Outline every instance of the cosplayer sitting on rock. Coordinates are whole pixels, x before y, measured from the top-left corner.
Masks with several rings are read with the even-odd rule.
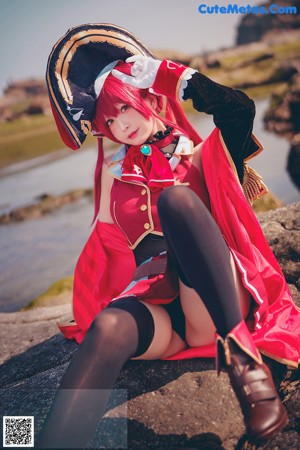
[[[78,149],[90,127],[99,140],[99,153],[95,175],[95,227],[79,259],[75,274],[73,308],[75,321],[59,326],[67,338],[74,338],[81,344],[65,374],[38,443],[39,447],[81,447],[87,443],[104,411],[108,394],[128,359],[180,359],[214,355],[217,347],[217,364],[226,370],[243,412],[248,438],[254,442],[263,442],[285,427],[287,417],[269,372],[258,350],[283,363],[297,366],[299,358],[300,319],[279,266],[248,203],[266,191],[260,177],[244,163],[262,149],[252,132],[255,105],[244,93],[219,85],[195,70],[174,62],[156,60],[144,46],[125,30],[109,24],[92,24],[71,29],[58,43],[49,58],[47,81],[54,115],[62,137],[68,146]],[[194,108],[212,115],[216,128],[203,142],[179,107],[178,101],[192,99]],[[122,145],[117,154],[103,161],[102,135]]]

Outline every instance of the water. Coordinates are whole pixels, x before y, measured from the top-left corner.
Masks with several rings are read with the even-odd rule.
[[[74,270],[76,261],[91,230],[89,224],[92,217],[93,207],[92,202],[85,198],[76,203],[66,205],[63,209],[37,220],[31,220],[20,223],[0,226],[0,241],[1,245],[0,264],[0,284],[1,288],[0,299],[0,312],[14,311],[24,306],[46,289],[51,284],[61,278],[72,274]]]
[[[46,155],[40,158],[36,158],[33,162],[28,161],[14,165],[2,170],[0,174],[0,190],[1,194],[0,207],[0,214],[25,204],[34,203],[39,195],[46,193],[50,193],[54,195],[58,195],[77,188],[89,188],[92,186],[93,174],[97,153],[95,148],[88,148],[81,151],[71,151],[65,150],[52,154]]]
[[[76,261],[91,230],[90,224],[93,214],[93,206],[91,200],[84,198],[37,220],[31,220],[20,223],[0,226],[0,312],[14,311],[25,305],[58,279],[73,273]],[[21,205],[34,202],[39,195],[47,193],[56,195],[77,188],[90,188],[93,183],[93,172],[96,159],[96,149],[91,148],[76,152],[65,151],[43,157],[31,163],[20,164],[0,173],[0,189],[1,195],[0,214]],[[291,182],[285,168],[289,145],[287,141],[263,130],[262,116],[268,101],[259,101],[257,105],[257,113],[254,130],[267,149],[250,163],[263,177],[270,190],[285,203],[289,203],[300,200],[299,192]],[[210,117],[194,115],[193,122],[198,122],[202,137],[207,136],[214,126]]]
[[[55,281],[73,273],[77,258],[91,230],[90,224],[93,216],[93,206],[91,200],[84,198],[77,202],[69,205],[37,220],[33,220],[7,225],[0,225],[0,311],[5,312],[14,311],[26,305]],[[94,147],[77,152],[66,150],[42,157],[30,162],[21,163],[2,171],[0,181],[1,198],[0,203],[0,213],[2,214],[14,208],[37,201],[38,196],[45,193],[56,195],[78,188],[91,188],[93,183],[93,175],[97,152]]]

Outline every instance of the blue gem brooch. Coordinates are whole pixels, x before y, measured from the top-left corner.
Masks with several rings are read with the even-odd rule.
[[[140,147],[140,151],[143,155],[148,156],[151,154],[151,146],[150,146],[146,144],[145,144]]]

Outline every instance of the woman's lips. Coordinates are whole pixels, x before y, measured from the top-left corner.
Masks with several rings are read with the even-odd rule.
[[[128,139],[132,139],[135,138],[138,132],[138,129],[134,131],[128,135]]]

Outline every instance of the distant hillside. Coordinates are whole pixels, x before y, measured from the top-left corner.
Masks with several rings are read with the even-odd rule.
[[[18,97],[21,95],[34,96],[47,94],[47,90],[45,84],[42,80],[30,79],[26,79],[28,80],[23,80],[9,83],[7,87],[4,90],[5,96],[14,97]]]
[[[24,116],[41,114],[46,115],[51,114],[50,104],[49,103],[46,85],[44,79],[28,79],[19,81],[10,82],[4,90],[4,94],[2,98],[0,98],[0,122],[5,122],[10,121],[24,117]]]
[[[221,50],[192,56],[184,53],[166,49],[152,50],[158,59],[170,59],[187,65],[196,69],[220,83],[239,89],[260,88],[264,89],[275,83],[289,83],[294,74],[300,71],[300,28],[288,32],[274,33],[261,41]],[[19,81],[10,82],[4,91],[4,95],[0,99],[0,123],[9,122],[36,115],[50,116],[51,112],[45,80],[41,79],[28,79]]]
[[[250,14],[243,16],[237,30],[236,44],[239,45],[260,41],[265,36],[269,33],[276,33],[300,28],[300,0],[279,0],[275,2],[272,0],[259,4],[268,8],[271,4],[275,4],[279,7],[295,6],[298,9],[297,14],[268,14],[260,15]]]

